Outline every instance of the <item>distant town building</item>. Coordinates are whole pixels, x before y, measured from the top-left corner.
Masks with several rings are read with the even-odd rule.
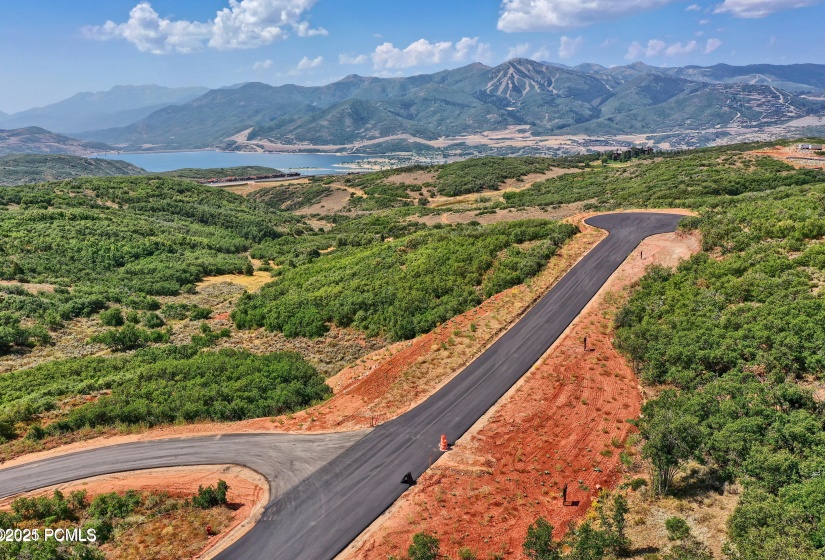
[[[799,150],[803,150],[822,151],[823,149],[823,145],[821,144],[805,144],[803,143],[798,146]]]

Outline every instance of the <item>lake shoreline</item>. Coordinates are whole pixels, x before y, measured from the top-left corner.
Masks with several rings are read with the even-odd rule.
[[[374,159],[375,156],[348,154],[265,152],[240,152],[209,149],[199,150],[170,150],[151,152],[101,152],[91,156],[98,159],[121,160],[138,166],[149,172],[158,173],[185,168],[213,168],[247,166],[253,165],[274,168],[285,172],[298,171],[305,175],[342,174],[364,168],[357,165],[358,161]]]

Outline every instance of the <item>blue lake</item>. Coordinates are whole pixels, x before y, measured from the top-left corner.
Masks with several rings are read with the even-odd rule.
[[[284,171],[295,171],[307,175],[338,173],[346,173],[351,168],[335,166],[367,159],[367,156],[318,154],[264,153],[253,153],[206,151],[187,152],[125,153],[108,154],[95,156],[106,159],[123,160],[153,172],[169,171],[184,168],[205,168],[247,166],[263,166],[275,168]]]

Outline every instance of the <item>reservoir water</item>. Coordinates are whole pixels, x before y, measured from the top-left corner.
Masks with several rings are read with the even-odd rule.
[[[205,168],[247,166],[262,166],[271,167],[286,172],[294,171],[306,175],[345,173],[354,169],[345,165],[364,159],[368,156],[348,155],[271,153],[222,152],[216,151],[193,151],[188,152],[121,153],[103,154],[96,155],[100,158],[126,161],[152,172],[160,172],[186,168]]]

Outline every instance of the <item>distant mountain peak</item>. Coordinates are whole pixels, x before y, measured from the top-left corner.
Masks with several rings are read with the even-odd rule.
[[[511,101],[516,101],[533,91],[555,93],[553,86],[553,79],[548,72],[550,70],[547,66],[531,60],[522,58],[514,58],[491,70],[491,79],[484,89],[487,93],[499,96],[505,97]]]
[[[637,61],[626,66],[640,71],[645,71],[658,70],[658,68],[647,64],[641,61]]]

